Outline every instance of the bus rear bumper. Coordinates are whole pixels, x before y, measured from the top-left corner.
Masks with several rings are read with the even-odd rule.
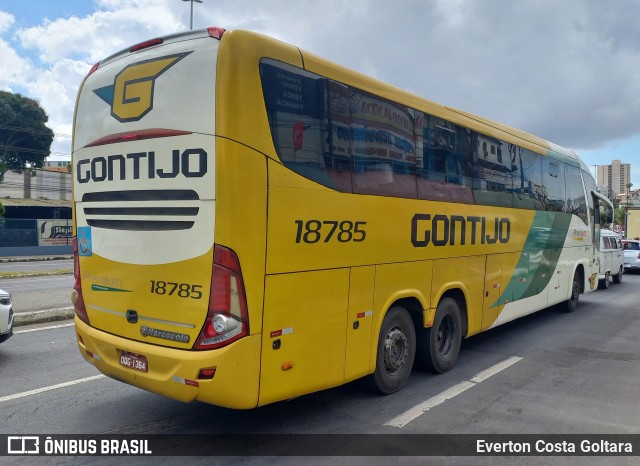
[[[199,401],[233,409],[248,409],[256,407],[258,402],[261,335],[253,335],[240,339],[226,347],[208,351],[194,351],[156,346],[119,337],[91,327],[76,317],[75,322],[79,350],[83,357],[105,375],[134,386],[183,402]],[[121,350],[143,356],[147,363],[147,371],[143,372],[123,366],[120,362]],[[215,375],[210,379],[199,379],[198,375],[201,369],[215,369]]]

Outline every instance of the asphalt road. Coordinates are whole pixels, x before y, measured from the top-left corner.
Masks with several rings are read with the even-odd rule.
[[[73,274],[65,274],[61,275],[50,275],[20,278],[0,279],[0,288],[11,293],[14,312],[17,314],[42,310],[66,308],[71,307],[70,295],[73,287]]]
[[[478,434],[640,434],[640,344],[640,275],[625,275],[622,284],[582,296],[578,310],[570,315],[549,309],[466,340],[455,370],[438,376],[415,370],[407,386],[399,393],[384,397],[369,392],[358,382],[249,411],[235,411],[197,403],[183,404],[102,376],[79,356],[73,324],[69,321],[50,328],[46,326],[22,327],[0,349],[0,434],[101,434],[250,434],[416,434],[427,433]],[[496,464],[501,458],[356,458],[337,457],[331,464],[470,464]],[[328,458],[259,457],[189,458],[197,464],[282,464],[327,464]],[[560,458],[553,458],[510,457],[501,462],[511,464],[633,464],[622,458]],[[115,459],[75,458],[74,464],[116,464]],[[51,458],[30,458],[30,463],[51,464]],[[403,417],[410,420],[401,426],[395,421]]]

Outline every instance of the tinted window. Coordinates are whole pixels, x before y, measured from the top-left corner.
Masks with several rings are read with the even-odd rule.
[[[472,189],[471,168],[473,161],[473,156],[470,135],[470,131],[442,119],[426,114],[418,113],[416,120],[418,139],[417,181],[418,195],[420,199],[467,203],[475,203]]]
[[[512,207],[513,180],[511,170],[511,161],[501,155],[508,152],[508,145],[504,142],[490,136],[474,132],[472,138],[475,142],[476,151],[474,155],[473,188],[475,198],[478,204]]]
[[[549,157],[543,157],[543,183],[546,189],[546,210],[558,212],[566,212],[565,176],[564,171],[564,163]]]
[[[267,113],[276,152],[284,165],[304,177],[338,191],[473,204],[479,204],[573,213],[586,222],[593,209],[590,191],[595,190],[595,182],[587,172],[582,173],[584,184],[589,195],[585,198],[579,169],[552,158],[543,156],[493,137],[479,133],[455,124],[274,60],[265,59],[259,64]]]
[[[353,193],[375,194],[398,197],[417,198],[415,177],[416,165],[416,154],[413,111],[405,107],[352,88],[350,88],[350,126],[351,132]]]
[[[327,81],[328,88],[326,110],[325,114],[322,140],[326,147],[324,151],[325,170],[330,173],[330,176],[334,183],[333,188],[341,191],[352,192],[351,167],[352,139],[350,129],[349,88],[333,81]]]
[[[338,118],[331,115],[332,104],[336,91],[333,86],[328,86],[327,80],[315,75],[284,64],[264,60],[260,66],[266,106],[275,147],[280,159],[285,166],[307,178],[334,189],[350,191],[350,180],[348,175],[349,157],[348,147],[341,147],[345,152],[339,152],[331,137],[337,132],[333,127]],[[342,176],[346,165],[347,176]]]
[[[545,189],[542,183],[542,156],[529,150],[524,149],[514,145],[509,145],[509,151],[513,176],[514,177],[513,202],[514,207],[540,210],[544,210],[545,206]]]
[[[566,194],[567,202],[567,212],[576,215],[583,220],[584,224],[588,223],[587,218],[587,205],[583,187],[582,180],[579,168],[568,165],[565,165]]]

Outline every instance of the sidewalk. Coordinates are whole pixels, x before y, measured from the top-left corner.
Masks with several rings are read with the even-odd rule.
[[[64,308],[22,312],[18,309],[14,309],[14,327],[67,320],[73,318],[74,314],[73,308],[69,301],[69,306]],[[0,263],[24,262],[63,260],[69,260],[73,259],[73,255],[44,255],[42,256],[4,256],[0,257]],[[40,275],[48,275],[48,271],[43,270]],[[40,271],[35,271],[32,276],[38,276]]]

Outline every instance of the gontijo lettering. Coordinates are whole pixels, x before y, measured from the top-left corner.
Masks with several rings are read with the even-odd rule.
[[[471,245],[480,244],[508,243],[510,238],[510,219],[505,217],[489,219],[481,216],[463,216],[439,214],[435,215],[418,213],[413,216],[411,224],[411,241],[414,247],[426,247],[431,243],[435,246],[458,245],[465,245],[468,241]]]
[[[156,155],[154,151],[110,155],[106,157],[89,157],[78,160],[76,164],[76,175],[78,183],[96,182],[146,178],[150,179],[157,178],[175,178],[180,174],[188,178],[195,178],[204,176],[207,172],[207,153],[202,148],[186,149],[181,152],[177,149],[172,151],[170,164],[156,164]]]

